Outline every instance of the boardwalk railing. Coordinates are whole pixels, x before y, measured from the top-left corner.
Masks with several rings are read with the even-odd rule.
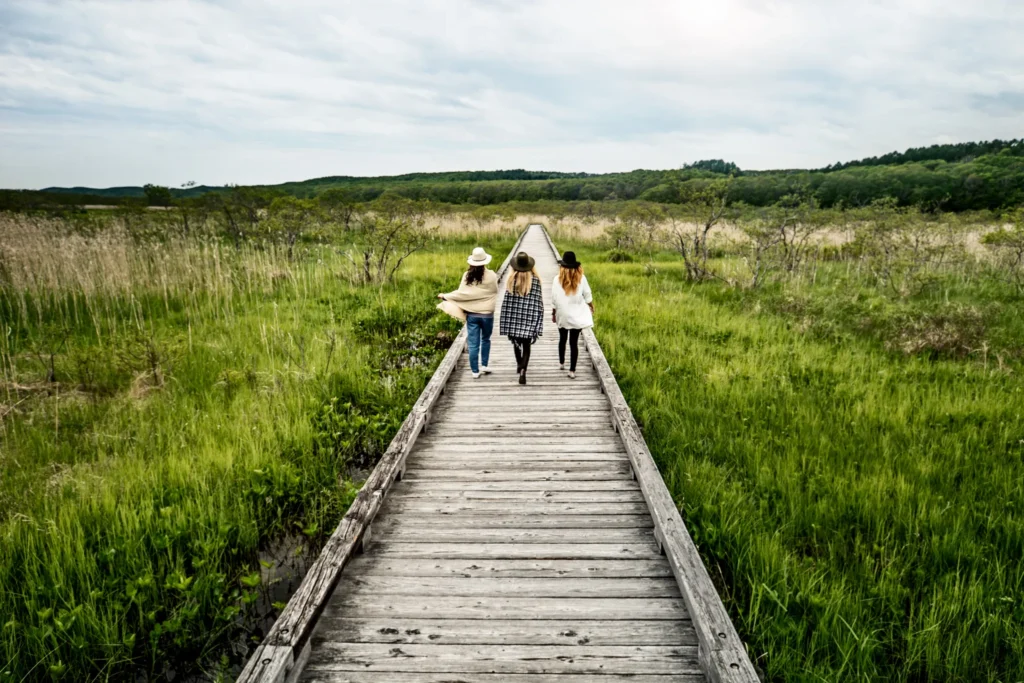
[[[289,602],[238,678],[239,683],[291,683],[297,680],[310,653],[310,637],[348,562],[368,543],[372,524],[390,488],[404,477],[406,461],[416,441],[429,422],[433,411],[465,348],[467,335],[463,328],[409,414],[387,450]],[[756,683],[759,679],[674,503],[592,330],[585,330],[583,337],[602,389],[609,402],[614,425],[621,438],[633,472],[653,520],[655,538],[666,557],[689,612],[698,640],[698,660],[705,677],[714,683]],[[525,230],[498,271],[500,281],[527,234]],[[544,235],[555,258],[560,256],[545,230]]]
[[[363,485],[355,500],[309,569],[299,587],[237,679],[238,683],[289,683],[296,680],[309,654],[309,638],[328,599],[337,585],[344,567],[369,539],[373,520],[379,511],[390,487],[404,475],[406,459],[416,440],[430,422],[431,412],[466,346],[467,331],[463,328],[401,426],[385,453]],[[525,229],[497,272],[500,282],[526,234]]]
[[[701,559],[698,551],[667,488],[592,329],[586,329],[582,335],[605,394],[610,402],[615,426],[621,437],[630,460],[634,476],[638,482],[653,519],[656,538],[668,560],[687,606],[698,637],[699,659],[705,675],[714,683],[755,683],[759,680],[747,653]],[[545,229],[548,244],[558,260],[562,257]]]

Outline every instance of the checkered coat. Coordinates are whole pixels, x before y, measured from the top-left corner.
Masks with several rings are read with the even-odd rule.
[[[544,308],[541,282],[537,277],[533,277],[531,289],[527,296],[520,296],[508,289],[505,292],[500,314],[499,335],[521,338],[528,338],[534,341],[542,334],[543,328]]]

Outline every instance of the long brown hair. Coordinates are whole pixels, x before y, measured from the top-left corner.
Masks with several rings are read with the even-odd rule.
[[[465,277],[466,285],[473,285],[482,283],[485,271],[485,266],[482,265],[476,266],[471,265],[467,270]]]
[[[530,272],[513,271],[509,277],[505,288],[520,296],[527,296],[532,289],[533,279],[535,276],[539,280],[539,275],[534,267]]]
[[[571,295],[575,294],[579,286],[583,276],[583,267],[569,268],[562,266],[559,272],[559,281],[562,288],[566,294]]]

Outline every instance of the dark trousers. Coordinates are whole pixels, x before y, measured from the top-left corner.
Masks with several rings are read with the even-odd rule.
[[[570,371],[575,372],[579,355],[578,342],[581,330],[579,329],[573,329],[559,328],[559,360],[560,364],[564,364],[565,360],[566,342],[568,341],[570,345],[570,356],[571,360],[570,365]]]
[[[531,338],[508,337],[513,345],[514,352],[517,364],[517,371],[525,371],[529,363],[532,343]]]

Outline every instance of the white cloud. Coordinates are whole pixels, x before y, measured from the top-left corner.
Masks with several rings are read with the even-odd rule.
[[[605,171],[674,166],[700,158],[722,157],[751,168],[812,166],[935,142],[1020,136],[1024,130],[1024,7],[1014,1],[891,0],[855,3],[814,1],[576,0],[424,0],[361,2],[319,0],[194,2],[87,0],[74,2],[0,1],[0,187],[201,182],[274,182],[335,174],[378,174],[430,170],[527,167],[533,169]]]

